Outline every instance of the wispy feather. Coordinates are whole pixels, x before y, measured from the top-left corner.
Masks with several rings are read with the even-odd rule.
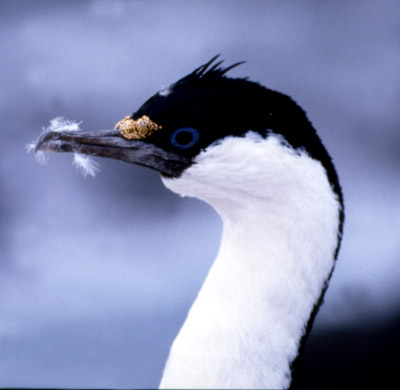
[[[99,165],[95,162],[88,156],[77,153],[74,153],[73,165],[80,170],[82,174],[86,177],[88,175],[95,177],[97,172],[99,172]],[[65,119],[64,117],[56,117],[50,121],[50,125],[46,128],[43,128],[43,132],[77,131],[79,131],[81,122],[76,122],[72,120]],[[44,165],[48,162],[44,151],[36,150],[36,142],[32,142],[25,146],[28,153],[35,151],[35,159],[36,159],[39,164]]]
[[[95,177],[97,172],[99,172],[99,166],[95,161],[91,160],[88,156],[77,153],[74,153],[74,156],[73,165],[78,168],[85,177],[88,175]]]
[[[49,126],[44,130],[47,131],[55,131],[53,132],[62,131],[76,131],[80,130],[79,126],[82,122],[76,122],[72,120],[65,119],[64,117],[56,117],[50,121],[50,126]]]
[[[37,162],[41,165],[46,165],[47,163],[47,159],[43,151],[36,151],[34,155]],[[36,142],[32,142],[34,141],[31,142],[25,146],[25,148],[27,151],[27,153],[29,153],[35,150],[35,148]]]

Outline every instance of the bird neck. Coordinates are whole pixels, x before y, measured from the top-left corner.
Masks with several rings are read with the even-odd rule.
[[[305,332],[312,312],[319,299],[333,267],[337,238],[339,204],[329,184],[321,164],[305,155],[294,154],[281,144],[269,139],[269,144],[265,141],[264,152],[274,150],[280,153],[280,163],[286,159],[286,168],[271,175],[270,166],[265,165],[248,177],[259,177],[253,183],[250,179],[243,185],[235,184],[235,177],[231,175],[229,197],[224,189],[209,191],[209,186],[201,186],[197,179],[195,191],[216,208],[225,223],[219,253],[172,347],[160,387],[212,388],[288,388],[291,380],[291,365],[298,354],[300,341]],[[166,186],[179,191],[180,183],[167,182]],[[189,176],[199,177],[199,172],[189,172]],[[194,177],[183,177],[187,185]]]

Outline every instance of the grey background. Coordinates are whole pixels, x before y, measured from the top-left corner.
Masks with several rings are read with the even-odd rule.
[[[98,160],[102,169],[95,179],[84,177],[71,165],[72,155],[50,155],[47,166],[40,166],[24,149],[56,115],[80,121],[82,129],[104,129],[113,127],[118,120],[136,110],[147,98],[221,52],[227,64],[243,60],[248,62],[232,71],[231,76],[248,77],[293,97],[306,111],[334,159],[345,194],[346,219],[344,240],[337,267],[306,351],[303,384],[328,387],[342,382],[364,387],[393,374],[398,364],[400,295],[399,110],[400,80],[400,4],[396,1],[168,1],[1,1],[0,6],[0,118],[1,128],[0,161],[0,387],[66,387],[125,388],[157,386],[171,345],[219,247],[221,220],[209,206],[195,199],[182,199],[164,188],[156,172],[114,161]]]

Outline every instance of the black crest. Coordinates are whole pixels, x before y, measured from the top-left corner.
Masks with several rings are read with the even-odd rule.
[[[187,81],[189,79],[199,78],[206,77],[222,77],[231,70],[236,67],[240,65],[245,63],[245,61],[238,62],[231,65],[227,67],[221,67],[224,61],[222,60],[215,62],[220,56],[219,53],[206,63],[197,68],[192,72],[177,82]]]

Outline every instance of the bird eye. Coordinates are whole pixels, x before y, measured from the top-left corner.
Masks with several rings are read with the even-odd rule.
[[[173,132],[170,137],[171,144],[175,147],[179,149],[184,150],[188,149],[194,146],[197,142],[199,138],[199,131],[193,128],[189,127],[181,127]]]

